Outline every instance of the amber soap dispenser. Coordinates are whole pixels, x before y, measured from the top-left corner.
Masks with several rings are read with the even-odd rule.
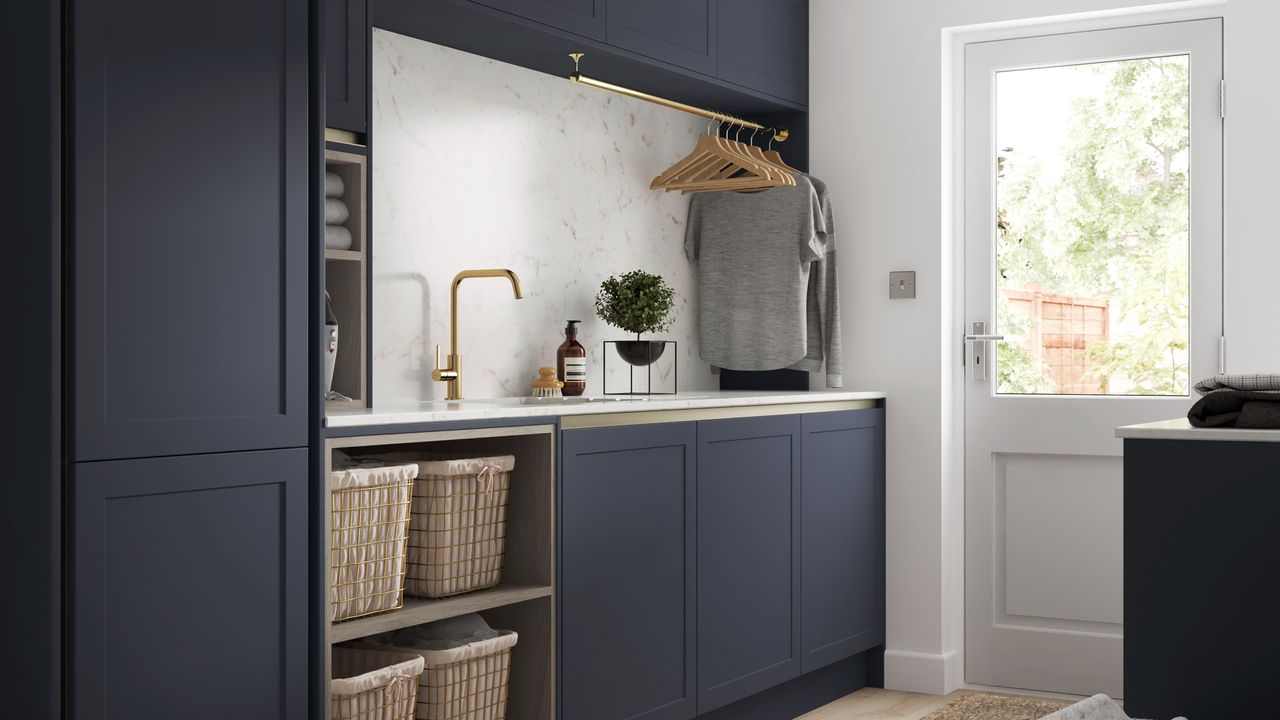
[[[586,388],[587,371],[586,366],[586,350],[577,340],[578,330],[577,325],[581,320],[569,320],[564,332],[566,340],[557,348],[557,378],[565,383],[561,393],[566,396],[579,396],[583,394]]]

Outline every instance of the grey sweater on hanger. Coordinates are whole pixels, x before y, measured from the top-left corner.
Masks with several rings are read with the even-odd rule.
[[[816,352],[820,366],[823,350],[820,308],[835,307],[834,284],[811,282],[814,263],[827,258],[823,238],[828,232],[827,219],[813,184],[800,176],[796,186],[779,186],[757,193],[716,192],[696,194],[690,204],[685,246],[688,257],[698,262],[699,313],[699,348],[701,357],[714,366],[746,371],[775,370],[807,363],[811,350]],[[817,333],[811,336],[810,292],[820,293],[813,298]]]
[[[818,234],[823,248],[822,256],[811,264],[810,271],[807,304],[807,352],[804,359],[792,366],[792,369],[814,372],[822,370],[824,361],[826,366],[826,384],[828,388],[842,388],[842,346],[836,250],[836,239],[831,198],[825,182],[811,175],[804,174],[815,189],[823,216],[825,231]]]

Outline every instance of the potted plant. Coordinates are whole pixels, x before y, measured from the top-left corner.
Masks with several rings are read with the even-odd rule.
[[[608,324],[636,335],[636,341],[621,341],[617,343],[618,354],[632,366],[643,366],[651,364],[661,356],[666,346],[665,341],[644,341],[640,339],[641,334],[664,330],[670,327],[676,292],[661,277],[639,269],[604,280],[595,299],[595,315]]]

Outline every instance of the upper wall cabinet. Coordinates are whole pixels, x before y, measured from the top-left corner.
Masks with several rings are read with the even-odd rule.
[[[717,74],[720,79],[807,106],[808,84],[808,4],[806,0],[733,0],[718,2],[718,65]]]
[[[712,75],[716,74],[716,37],[714,20],[717,0],[611,0],[608,5],[606,41],[611,45],[704,74]]]
[[[304,446],[308,437],[308,83],[308,0],[230,0],[201,6],[157,0],[71,0],[69,125],[70,385],[72,459],[91,460]]]
[[[368,49],[370,27],[366,0],[325,0],[326,108],[326,126],[361,133],[367,131]]]
[[[605,36],[605,0],[476,0],[481,4],[525,18],[596,40],[603,40]]]

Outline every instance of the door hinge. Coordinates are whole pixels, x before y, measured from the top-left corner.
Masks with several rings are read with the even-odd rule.
[[[1218,374],[1225,374],[1225,336],[1220,336],[1219,340],[1218,355]]]
[[[1219,100],[1220,118],[1225,120],[1225,79],[1220,80],[1219,89]]]

